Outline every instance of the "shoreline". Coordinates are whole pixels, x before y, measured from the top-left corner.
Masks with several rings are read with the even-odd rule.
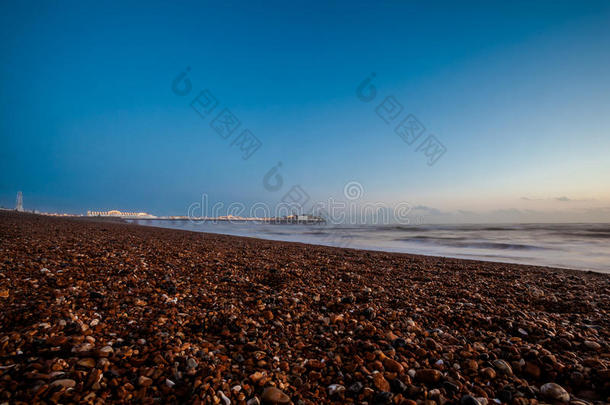
[[[103,402],[224,403],[354,403],[385,404],[447,403],[494,404],[494,398],[504,403],[533,404],[543,402],[601,403],[610,399],[610,275],[591,271],[325,246],[121,223],[0,212],[0,399],[12,402]]]
[[[394,250],[354,247],[344,247],[314,243],[276,239],[265,238],[254,236],[233,235],[233,234],[198,231],[187,229],[172,228],[155,225],[147,225],[130,222],[127,220],[121,222],[128,225],[139,226],[149,228],[173,230],[179,232],[190,232],[208,235],[220,235],[238,238],[245,238],[264,241],[293,244],[299,244],[309,246],[324,247],[340,249],[345,249],[363,252],[369,252],[384,253],[428,258],[445,259],[473,262],[481,264],[491,263],[531,267],[545,269],[552,271],[574,271],[580,273],[591,273],[610,276],[610,272],[605,272],[594,269],[582,269],[571,267],[562,267],[547,265],[521,263],[517,261],[492,260],[492,259],[487,260],[479,258],[472,258],[455,256],[442,256],[431,254],[413,253]]]
[[[88,216],[48,216],[30,212],[21,213],[22,214],[58,218],[96,222],[107,222],[161,229],[166,229],[184,232],[192,232],[211,235],[222,235],[240,238],[248,238],[267,241],[283,243],[295,243],[314,246],[329,247],[343,249],[348,249],[366,252],[377,252],[399,254],[432,258],[461,260],[484,263],[508,264],[520,266],[538,267],[554,271],[566,270],[584,273],[593,273],[606,275],[610,275],[610,270],[604,271],[592,268],[563,267],[556,265],[535,264],[523,262],[518,258],[511,260],[506,257],[491,258],[487,259],[475,254],[458,254],[446,256],[423,253],[416,253],[400,251],[395,249],[381,247],[377,248],[367,247],[346,247],[303,241],[295,241],[280,239],[276,239],[253,236],[248,236],[225,233],[201,231],[152,225],[146,225],[133,222],[134,221],[147,221],[152,219],[138,219],[111,217]],[[489,225],[538,225],[547,223],[494,223]],[[572,222],[568,222],[564,224],[600,224],[598,223]],[[3,211],[16,213],[15,210],[7,209]],[[482,224],[472,223],[463,225],[488,225]],[[165,219],[154,218],[153,220],[165,221]],[[609,225],[610,223],[601,223]]]

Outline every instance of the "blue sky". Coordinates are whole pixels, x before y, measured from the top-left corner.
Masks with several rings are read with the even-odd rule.
[[[0,108],[0,205],[13,207],[17,190],[23,190],[26,208],[50,211],[84,212],[88,209],[144,210],[156,214],[185,214],[188,206],[206,192],[212,201],[253,203],[257,201],[276,203],[294,185],[301,185],[314,200],[342,197],[345,183],[356,180],[364,188],[363,201],[407,202],[442,221],[610,220],[610,3],[606,1],[468,2],[369,2],[318,3],[186,2],[179,5],[154,2],[23,2],[0,5]],[[412,113],[426,128],[424,136],[410,146],[393,131],[397,122]],[[242,124],[228,140],[219,136],[209,124],[223,108],[229,108]],[[189,106],[193,98],[207,88],[219,103],[205,120]],[[232,141],[248,128],[263,144],[247,161]],[[432,166],[417,145],[432,133],[447,150]],[[390,95],[404,107],[397,120],[387,125],[374,110]],[[280,161],[284,188],[273,192],[263,188],[262,177]],[[374,71],[375,100],[363,103],[356,95],[356,87]],[[189,66],[190,94],[181,97],[172,91],[172,81]]]

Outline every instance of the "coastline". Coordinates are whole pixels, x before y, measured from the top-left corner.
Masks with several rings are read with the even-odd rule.
[[[229,225],[216,223],[205,226],[199,224],[144,221],[131,221],[141,225],[219,234],[252,237],[261,239],[350,248],[362,250],[403,253],[413,255],[452,258],[489,262],[521,264],[525,265],[610,273],[610,253],[607,248],[606,234],[610,235],[610,224],[581,224],[577,228],[572,224],[521,224],[499,225],[480,224],[416,226],[412,227],[363,225],[352,227],[315,227],[302,226],[291,228],[278,228],[257,224],[245,226],[235,223]]]
[[[294,403],[398,403],[459,401],[468,394],[474,401],[521,403],[564,401],[560,389],[550,392],[546,383],[560,384],[572,400],[607,401],[610,396],[610,302],[610,275],[588,271],[343,248],[169,229],[110,221],[80,220],[0,212],[0,294],[0,375],[0,399],[12,401],[111,402],[130,401],[176,403],[222,403],[225,398],[239,404],[257,399],[271,403],[263,394],[266,387],[276,386]]]

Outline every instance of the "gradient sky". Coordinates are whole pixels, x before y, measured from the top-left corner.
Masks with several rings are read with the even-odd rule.
[[[428,2],[424,5],[406,1],[319,3],[187,2],[168,4],[153,2],[119,2],[19,1],[0,4],[0,134],[0,205],[13,208],[17,191],[23,191],[26,209],[83,213],[88,209],[118,209],[184,215],[189,205],[208,193],[212,202],[278,202],[293,184],[300,184],[314,200],[341,199],[346,182],[359,181],[365,191],[361,201],[408,202],[437,221],[610,221],[610,1]],[[423,153],[399,137],[374,111],[386,96],[394,96],[405,108],[400,118],[413,113],[448,151],[431,167]],[[238,150],[209,126],[221,108],[228,108],[242,121],[239,130],[249,128],[262,142],[262,147],[246,161]],[[220,101],[212,116],[203,119],[189,107],[192,99],[206,88]],[[274,193],[263,188],[262,177],[280,161],[284,187]],[[356,87],[373,72],[377,97],[367,104],[356,97]],[[192,90],[186,97],[172,92],[172,81],[188,67]]]

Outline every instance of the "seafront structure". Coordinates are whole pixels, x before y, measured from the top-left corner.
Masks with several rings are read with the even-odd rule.
[[[118,210],[100,211],[93,211],[87,210],[87,216],[90,217],[94,216],[105,217],[111,217],[130,218],[134,218],[151,219],[156,218],[155,216],[144,212],[122,212]]]
[[[282,217],[244,217],[229,215],[225,216],[211,217],[175,216],[157,216],[143,212],[123,212],[118,210],[100,211],[94,211],[88,210],[86,216],[89,217],[109,217],[134,220],[144,219],[145,220],[184,221],[221,222],[258,222],[276,224],[322,224],[326,223],[325,219],[321,217],[312,215],[290,215]]]
[[[326,223],[325,219],[321,217],[317,216],[309,215],[288,215],[288,216],[276,218],[270,218],[268,222],[273,223],[298,224],[321,224]]]
[[[274,224],[304,224],[308,225],[317,224],[325,224],[326,220],[322,217],[310,215],[291,215],[280,217],[244,217],[229,215],[225,216],[213,217],[170,217],[169,219],[176,220],[201,221],[204,222],[232,222],[236,223],[243,222],[267,223]],[[167,217],[159,217],[155,219],[168,219]]]
[[[23,196],[21,191],[20,190],[17,194],[16,201],[16,211],[21,212],[25,211],[24,210],[23,205]]]

